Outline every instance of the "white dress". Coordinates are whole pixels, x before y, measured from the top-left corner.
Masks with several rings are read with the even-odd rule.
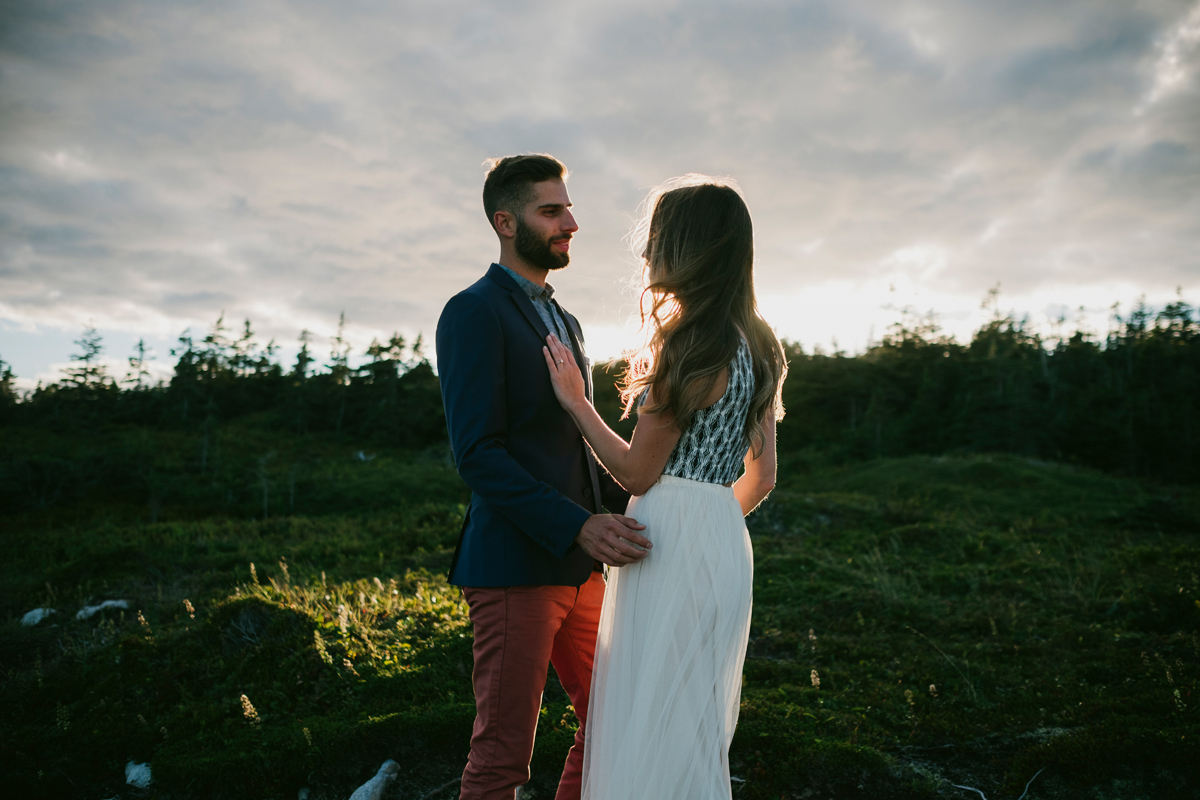
[[[749,633],[753,566],[751,546],[739,503],[725,483],[734,480],[748,447],[742,430],[754,387],[749,351],[744,341],[730,369],[729,387],[719,402],[699,413],[676,447],[661,478],[645,495],[632,499],[626,514],[647,526],[646,535],[655,545],[649,555],[637,564],[611,569],[600,620],[587,722],[582,800],[713,800],[731,798],[728,753],[738,716],[743,665]]]

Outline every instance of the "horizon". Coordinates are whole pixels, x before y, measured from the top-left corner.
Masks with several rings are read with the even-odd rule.
[[[1091,328],[1088,316],[1079,312],[1072,322],[1064,315],[1044,325],[1037,325],[1030,316],[1002,310],[998,290],[992,290],[979,306],[979,319],[964,336],[947,329],[936,312],[919,313],[912,309],[891,309],[898,317],[882,333],[869,336],[861,348],[850,350],[841,347],[835,336],[829,343],[815,342],[808,345],[798,340],[780,337],[785,345],[798,346],[805,355],[843,356],[856,359],[878,346],[897,329],[933,326],[932,330],[917,333],[924,338],[934,334],[962,346],[969,345],[979,332],[993,322],[1009,323],[1039,339],[1043,347],[1050,351],[1077,333],[1102,347],[1128,319],[1128,313],[1121,310],[1119,302],[1109,306],[1105,329]],[[140,343],[145,347],[149,386],[163,386],[170,383],[178,357],[170,352],[180,348],[186,338],[198,343],[220,323],[230,343],[240,337],[244,323],[249,322],[253,331],[254,320],[230,320],[221,315],[203,330],[184,329],[172,342],[163,343],[162,358],[157,349],[143,339],[133,340],[126,355],[117,355],[105,341],[104,334],[85,324],[72,341],[72,350],[81,350],[81,340],[90,330],[100,337],[101,355],[95,362],[105,370],[105,377],[118,385],[128,383],[123,377],[130,369],[129,360]],[[70,360],[54,365],[54,371],[31,380],[14,372],[14,386],[19,396],[27,397],[38,388],[62,382],[67,369],[80,363]],[[286,374],[300,351],[299,340],[293,345],[260,338],[256,332],[252,341],[257,352],[263,354],[268,346],[272,347],[271,362],[280,365]],[[419,332],[415,338],[404,337],[403,361],[414,363],[421,357],[437,372],[437,359],[429,337]],[[307,373],[314,375],[329,368],[333,353],[323,356],[322,342],[310,338],[309,345],[313,358]],[[387,337],[378,337],[360,348],[351,343],[347,361],[354,370],[372,362],[366,348],[377,342],[387,344]],[[1140,309],[1149,314],[1152,322],[1170,303],[1151,305],[1143,297],[1129,305],[1129,312]],[[589,353],[595,365],[616,362],[628,354],[629,350],[601,357],[589,346]],[[1181,303],[1192,312],[1200,311],[1200,305],[1192,305],[1182,291],[1178,291],[1172,303]],[[13,365],[0,357],[0,370]],[[629,341],[639,340],[639,335],[629,334]],[[420,337],[420,352],[416,351]]]

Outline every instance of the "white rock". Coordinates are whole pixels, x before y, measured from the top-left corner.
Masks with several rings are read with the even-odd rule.
[[[298,793],[298,800],[308,800],[310,793],[309,787],[302,787]]]
[[[27,613],[22,617],[21,624],[25,626],[32,626],[36,625],[41,621],[52,614],[56,613],[56,609],[44,608],[36,608]]]
[[[107,600],[99,604],[84,606],[77,614],[77,619],[81,620],[85,620],[93,616],[97,613],[108,608],[113,608],[126,609],[130,608],[130,602],[126,600]]]
[[[382,800],[386,787],[396,777],[400,768],[398,763],[389,759],[383,763],[375,776],[357,789],[348,800]]]
[[[151,771],[148,763],[136,763],[131,761],[126,764],[125,771],[127,784],[134,786],[136,788],[148,788],[151,783]]]

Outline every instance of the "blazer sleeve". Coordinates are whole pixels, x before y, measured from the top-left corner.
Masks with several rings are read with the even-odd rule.
[[[439,319],[436,341],[439,375],[450,442],[457,470],[471,490],[553,555],[561,558],[576,546],[574,540],[591,513],[545,482],[537,480],[510,455],[506,447],[507,435],[504,335],[494,309],[482,298],[463,292],[450,300]]]
[[[631,495],[614,480],[603,466],[598,464],[599,470],[598,477],[601,489],[601,497],[604,507],[611,513],[624,515]]]

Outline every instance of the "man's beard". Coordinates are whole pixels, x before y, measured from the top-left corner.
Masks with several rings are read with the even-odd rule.
[[[518,218],[514,244],[517,254],[530,264],[538,268],[548,270],[556,270],[564,268],[569,264],[570,257],[569,252],[563,252],[555,251],[552,247],[552,243],[557,240],[570,237],[565,236],[553,237],[548,240],[541,239],[532,227],[525,224],[523,220]]]

